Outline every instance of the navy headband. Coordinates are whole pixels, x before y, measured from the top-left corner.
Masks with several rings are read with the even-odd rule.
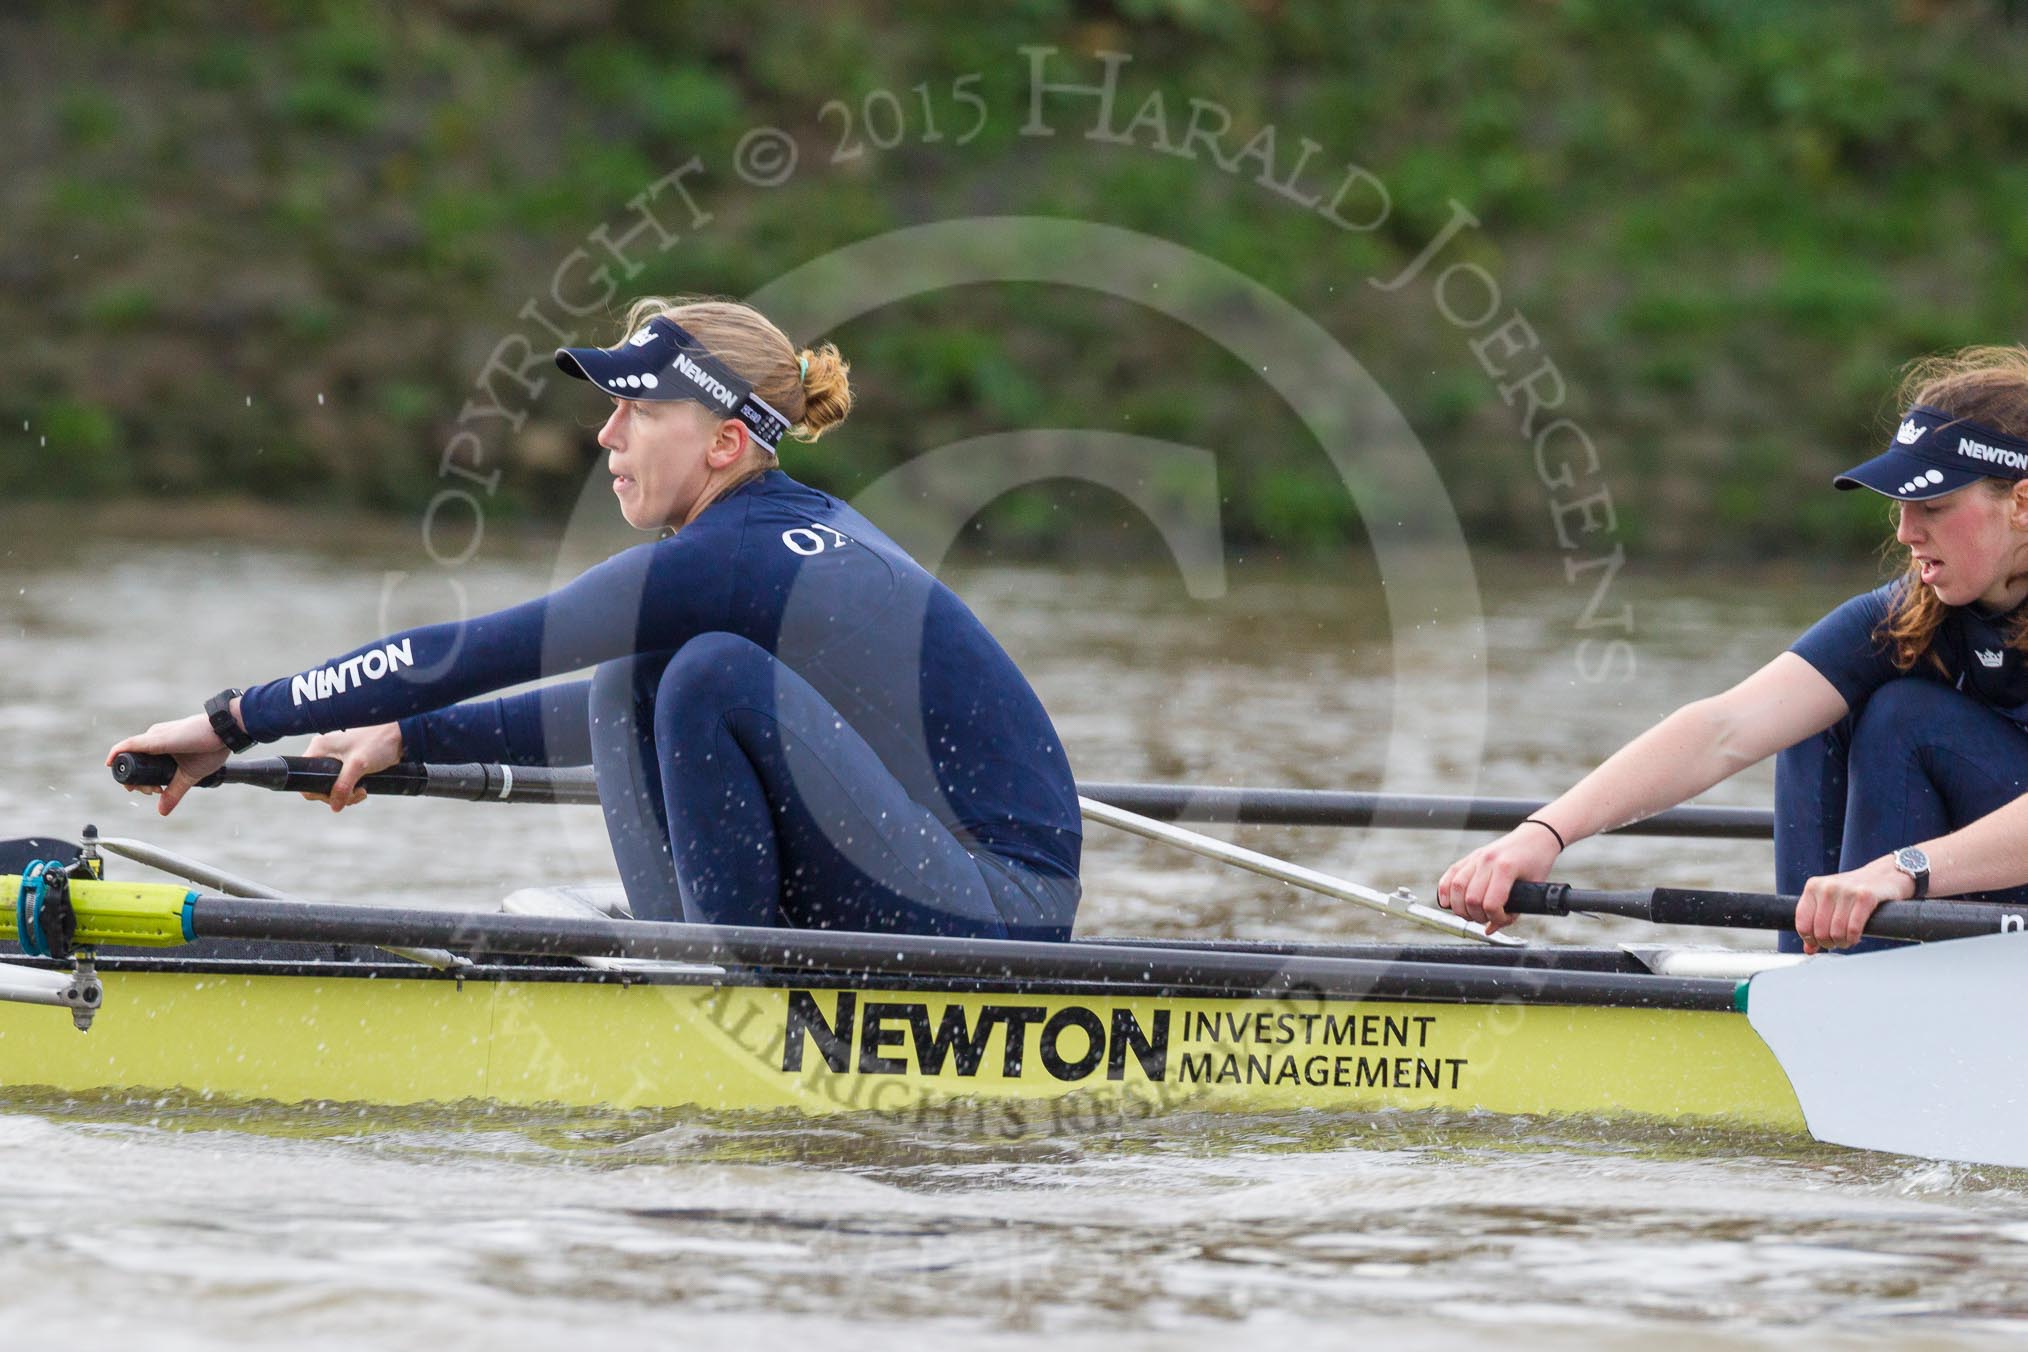
[[[696,338],[666,316],[656,316],[625,341],[610,348],[558,348],[555,363],[567,374],[587,381],[620,398],[644,401],[695,401],[725,417],[738,418],[764,448],[774,452],[790,425],[785,417],[753,392],[751,383],[736,374]]]
[[[1900,501],[1917,501],[1942,496],[1984,478],[2028,479],[2028,442],[1928,406],[1917,405],[1907,412],[1886,452],[1836,477],[1833,482],[1839,490],[1863,487]]]

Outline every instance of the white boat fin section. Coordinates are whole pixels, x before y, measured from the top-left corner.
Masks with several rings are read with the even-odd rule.
[[[2005,933],[1843,957],[1831,955],[1754,977],[1745,993],[1748,1018],[1788,1075],[1812,1135],[1826,1142],[1937,1159],[2028,1168],[2028,1059],[2020,1055],[2021,1029],[2028,1024],[2028,935]]]
[[[509,894],[501,903],[500,911],[510,914],[584,919],[589,918],[632,919],[622,886],[583,884],[527,888]],[[721,973],[724,969],[714,965],[602,956],[579,956],[576,961],[589,967],[617,972],[711,974]]]
[[[205,887],[213,888],[226,895],[256,899],[289,900],[285,895],[255,881],[149,843],[129,838],[103,837],[97,841],[100,848]],[[470,965],[465,958],[442,949],[426,948],[386,947],[380,950],[441,971],[455,971]]]
[[[578,884],[541,886],[521,889],[509,894],[501,903],[500,910],[507,914],[632,919],[632,914],[623,887],[617,884]]]
[[[1620,948],[1657,975],[1744,981],[1763,972],[1783,969],[1805,961],[1804,955],[1772,952],[1630,944],[1620,944]]]

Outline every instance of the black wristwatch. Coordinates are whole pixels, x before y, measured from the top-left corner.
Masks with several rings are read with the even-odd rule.
[[[1912,846],[1899,849],[1893,857],[1894,866],[1914,881],[1914,899],[1919,900],[1926,898],[1930,880],[1930,865],[1926,853],[1919,848]]]
[[[242,690],[234,688],[222,691],[205,702],[204,710],[215,733],[230,751],[237,753],[248,750],[256,745],[256,740],[242,728],[231,712],[231,702],[243,694]]]

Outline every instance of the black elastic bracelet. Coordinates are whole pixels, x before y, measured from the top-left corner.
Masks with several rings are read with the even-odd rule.
[[[1560,850],[1567,850],[1568,846],[1561,834],[1553,825],[1537,817],[1531,817],[1524,819],[1524,824],[1534,824],[1542,827],[1550,832],[1557,839]]]

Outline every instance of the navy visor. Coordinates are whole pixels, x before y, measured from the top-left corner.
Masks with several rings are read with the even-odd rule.
[[[1928,406],[1917,405],[1907,412],[1886,452],[1834,478],[1834,486],[1840,490],[1862,487],[1899,501],[1920,501],[1953,492],[1983,478],[2028,479],[2028,441],[2010,437]]]
[[[786,418],[754,393],[751,384],[736,374],[687,331],[666,316],[656,316],[626,340],[610,348],[559,348],[554,356],[558,367],[569,375],[590,382],[618,398],[643,401],[696,401],[723,417],[737,418],[766,449],[774,451],[790,426]]]

